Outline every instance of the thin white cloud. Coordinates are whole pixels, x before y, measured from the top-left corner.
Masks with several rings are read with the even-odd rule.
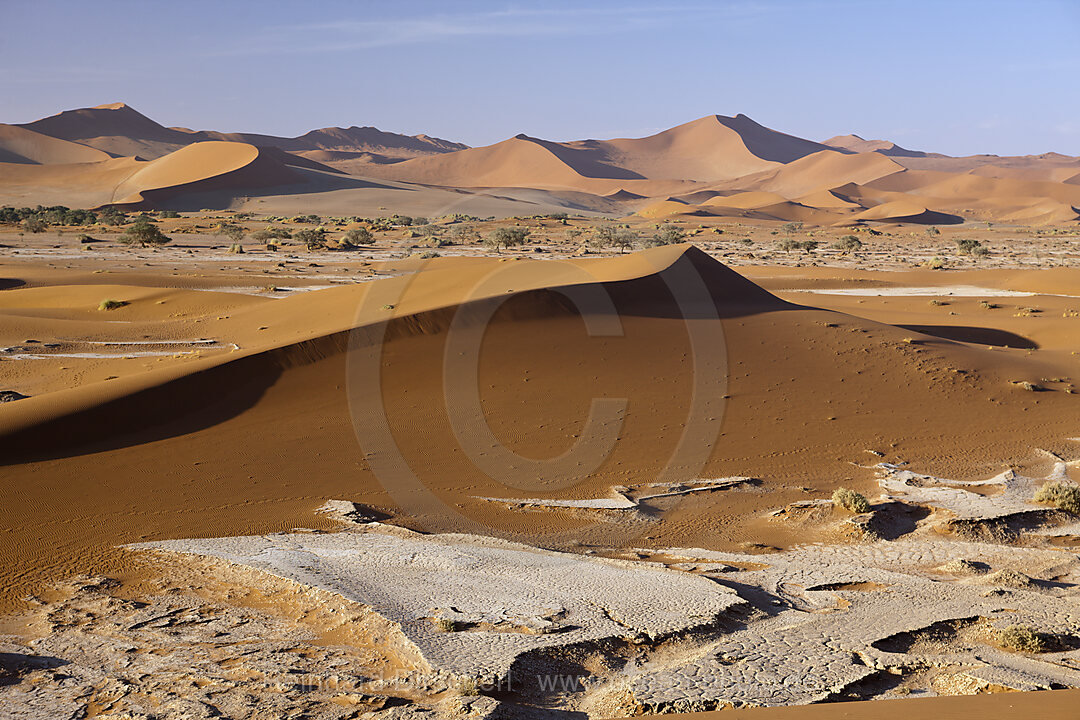
[[[754,2],[733,2],[702,5],[507,9],[492,11],[366,20],[346,19],[288,26],[272,26],[259,29],[240,39],[232,47],[218,50],[212,54],[229,56],[290,53],[328,53],[416,44],[452,39],[476,37],[556,37],[613,34],[685,23],[689,17],[736,20],[751,19],[780,10],[779,5]]]

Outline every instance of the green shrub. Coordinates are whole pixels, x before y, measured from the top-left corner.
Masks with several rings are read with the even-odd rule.
[[[127,221],[126,214],[115,207],[110,206],[105,208],[100,211],[98,216],[101,223],[108,226],[117,226],[125,224]]]
[[[833,504],[858,514],[869,512],[871,508],[867,499],[860,493],[842,487],[836,489],[833,494],[832,499]]]
[[[863,245],[862,241],[858,239],[855,235],[845,235],[832,245],[833,249],[839,250],[845,252],[853,252],[862,249]]]
[[[237,224],[225,222],[223,222],[218,225],[218,234],[226,237],[233,241],[233,243],[239,243],[246,234],[245,228]]]
[[[174,219],[182,217],[179,212],[171,210],[163,210],[158,213],[160,218],[167,219]]]
[[[659,232],[654,235],[652,239],[654,245],[665,245],[676,244],[684,242],[686,238],[686,234],[685,230],[675,225],[667,224],[659,228]]]
[[[788,233],[792,233],[799,232],[803,227],[803,222],[787,222],[781,226],[781,231]]]
[[[103,311],[113,310],[124,306],[128,304],[127,302],[110,299],[103,299],[98,306],[98,310]]]
[[[1080,515],[1080,486],[1059,481],[1052,481],[1044,484],[1036,493],[1034,497],[1035,502],[1050,504],[1069,512]]]
[[[484,244],[500,253],[502,248],[507,248],[524,244],[530,233],[529,228],[518,226],[506,226],[497,228],[491,233],[484,238]]]
[[[351,244],[356,245],[370,245],[374,243],[374,237],[368,229],[360,227],[351,229],[345,234],[345,240]]]
[[[21,227],[25,232],[36,233],[41,233],[45,232],[48,226],[46,222],[36,217],[34,218],[29,218],[23,221]]]
[[[295,239],[302,243],[309,252],[326,248],[326,230],[319,228],[299,230],[295,235]]]
[[[1027,626],[1019,625],[1012,625],[998,633],[998,642],[1003,648],[1014,651],[1030,653],[1043,653],[1049,649],[1049,643],[1044,635]]]
[[[136,244],[144,247],[148,245],[157,246],[167,244],[171,240],[157,226],[147,222],[137,222],[127,229],[118,239],[122,244]]]
[[[798,250],[806,252],[810,252],[818,248],[819,242],[812,240],[800,241],[793,238],[784,238],[777,242],[777,247],[781,250],[787,252]]]
[[[437,629],[441,632],[453,632],[457,630],[457,623],[452,619],[441,617],[432,619]]]
[[[959,238],[956,242],[960,253],[963,254],[970,255],[974,253],[977,248],[982,247],[981,243],[978,240],[970,238]]]

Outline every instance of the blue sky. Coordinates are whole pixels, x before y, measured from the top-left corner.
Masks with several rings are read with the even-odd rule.
[[[2,122],[25,122],[69,108],[123,101],[162,123],[194,128],[293,135],[328,125],[370,125],[397,132],[429,134],[480,146],[521,133],[557,140],[645,135],[712,113],[745,115],[776,129],[817,140],[848,132],[946,154],[1060,152],[1080,156],[1080,0],[855,2],[594,2],[280,2],[273,0],[204,2],[0,0]]]

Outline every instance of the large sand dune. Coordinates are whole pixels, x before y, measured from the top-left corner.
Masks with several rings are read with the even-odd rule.
[[[570,490],[530,488],[527,496],[604,497],[612,486],[738,475],[765,478],[767,493],[739,494],[684,510],[664,524],[665,542],[734,548],[749,532],[769,543],[787,544],[789,530],[760,521],[762,510],[800,499],[809,467],[821,492],[851,480],[851,466],[865,461],[864,451],[903,441],[903,456],[949,469],[1000,462],[1065,438],[1079,418],[1071,395],[1016,392],[1011,381],[1062,373],[1048,361],[996,352],[861,318],[784,302],[694,249],[675,246],[608,260],[561,262],[439,258],[418,274],[238,306],[228,313],[190,314],[175,330],[240,348],[202,353],[118,378],[50,391],[0,407],[4,512],[20,511],[4,521],[10,538],[1,557],[6,605],[74,567],[103,572],[125,561],[114,545],[144,540],[260,533],[311,523],[311,511],[328,499],[342,497],[383,507],[432,529],[493,532],[514,538],[574,528],[579,539],[610,532],[571,516],[538,515],[523,529],[517,513],[478,498],[506,495],[508,487],[464,458],[444,400],[443,363],[452,325],[460,331],[501,303],[485,333],[478,383],[484,408],[517,408],[487,416],[494,437],[525,458],[555,457],[598,428],[584,426],[592,397],[627,398],[616,443],[598,467],[583,467]],[[602,290],[618,312],[622,335],[589,337],[575,308],[557,287],[584,297]],[[170,306],[140,292],[112,318],[132,324],[110,326],[137,341]],[[36,321],[39,335],[68,320],[40,310],[16,288],[3,297],[18,306],[24,334]],[[385,411],[387,435],[355,433],[356,405],[378,399]],[[374,347],[382,347],[380,382],[358,363]],[[409,490],[392,462],[398,452],[419,484]],[[940,441],[964,433],[963,447]],[[127,300],[122,287],[100,291]],[[1022,419],[1037,405],[1039,421]]]

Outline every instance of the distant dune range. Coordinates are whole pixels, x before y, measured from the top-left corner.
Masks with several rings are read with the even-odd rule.
[[[1053,153],[1021,157],[975,156],[958,158],[906,149],[891,142],[844,134],[819,143],[771,130],[744,116],[710,115],[648,137],[554,142],[523,135],[477,149],[425,135],[405,136],[368,127],[322,128],[294,138],[165,127],[121,103],[68,111],[23,125],[0,125],[0,203],[20,205],[53,204],[92,208],[109,204],[191,210],[207,207],[290,213],[312,208],[330,214],[470,212],[485,215],[510,215],[572,210],[620,216],[635,214],[659,220],[683,216],[757,219],[837,226],[864,223],[959,223],[970,220],[1040,224],[1068,223],[1080,219],[1080,159]]]

